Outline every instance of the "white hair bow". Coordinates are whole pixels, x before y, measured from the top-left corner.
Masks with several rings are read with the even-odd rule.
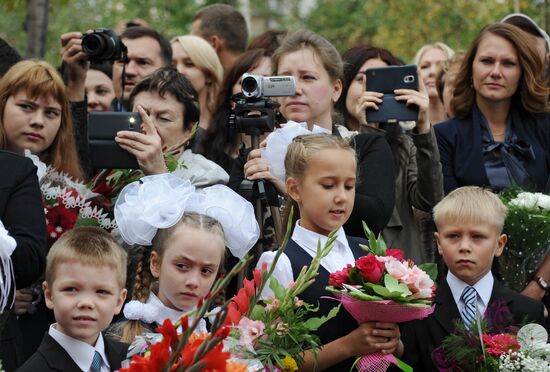
[[[241,258],[249,251],[259,238],[259,227],[254,215],[254,209],[249,202],[227,187],[222,185],[216,185],[198,190],[187,180],[181,179],[169,173],[159,175],[147,176],[124,187],[116,202],[114,214],[121,235],[126,243],[133,244],[150,245],[158,229],[171,227],[180,221],[185,212],[193,212],[206,215],[217,220],[221,225],[224,231],[225,243],[235,257]]]
[[[289,121],[282,127],[276,130],[269,135],[266,140],[266,147],[261,150],[261,156],[270,163],[270,170],[273,175],[284,182],[286,178],[286,173],[284,163],[288,147],[295,137],[302,135],[326,133],[330,135],[330,131],[315,124],[311,130],[309,130],[306,122],[298,123],[293,121]]]

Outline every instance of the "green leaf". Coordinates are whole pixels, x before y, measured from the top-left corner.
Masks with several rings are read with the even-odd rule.
[[[338,313],[341,307],[341,302],[339,305],[331,309],[329,313],[326,316],[309,318],[304,324],[310,331],[316,331],[318,328],[329,320],[335,317]]]
[[[265,314],[266,312],[264,307],[260,305],[256,304],[255,304],[250,312],[249,317],[250,315],[250,319],[255,320],[261,320],[265,318]]]
[[[397,358],[395,358],[397,362],[397,365],[402,371],[407,372],[413,372],[413,368],[409,365],[401,360]]]
[[[281,300],[285,297],[286,291],[285,287],[282,286],[275,277],[271,277],[270,280],[269,286],[272,291],[277,299]]]
[[[438,272],[437,264],[433,263],[425,263],[417,266],[422,270],[426,272],[433,281],[436,281]]]
[[[369,242],[370,251],[374,254],[378,256],[385,256],[387,247],[385,242],[381,234],[378,234],[378,237],[376,237],[373,231],[369,228],[367,224],[363,221],[362,223],[365,234]]]
[[[406,284],[400,283],[402,284],[399,283],[397,279],[388,274],[387,273],[384,277],[384,283],[386,288],[392,293],[402,293],[401,297],[405,297],[411,295],[412,293]]]

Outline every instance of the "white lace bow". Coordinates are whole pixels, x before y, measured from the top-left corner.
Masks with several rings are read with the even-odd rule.
[[[121,192],[116,202],[114,214],[122,238],[129,244],[151,245],[151,241],[159,228],[167,228],[176,224],[182,217],[185,212],[193,212],[206,215],[215,219],[220,223],[224,231],[225,243],[235,257],[242,258],[259,238],[259,227],[255,218],[252,204],[224,185],[215,185],[198,191],[188,180],[184,180],[169,173],[159,175],[147,176],[126,186]]]
[[[270,166],[270,171],[274,176],[283,181],[285,181],[286,175],[284,161],[288,147],[295,137],[302,135],[326,133],[330,135],[330,131],[315,124],[311,130],[309,130],[306,122],[298,123],[293,121],[289,121],[282,127],[276,130],[269,135],[266,140],[266,147],[261,150],[261,156],[269,162]]]

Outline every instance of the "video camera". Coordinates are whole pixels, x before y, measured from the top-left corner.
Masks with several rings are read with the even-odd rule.
[[[229,128],[237,132],[252,135],[260,135],[264,133],[273,131],[275,124],[275,109],[279,107],[279,103],[272,100],[268,97],[295,96],[295,79],[291,76],[269,76],[267,77],[246,73],[242,75],[241,90],[241,94],[234,95],[233,99],[236,104],[232,114],[229,116]]]
[[[92,32],[84,34],[82,37],[82,48],[86,55],[87,55],[90,62],[95,62],[114,61],[121,60],[125,61],[127,52],[127,48],[116,33],[113,30],[105,28],[98,28]]]

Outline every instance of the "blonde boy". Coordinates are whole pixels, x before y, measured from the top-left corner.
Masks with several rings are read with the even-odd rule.
[[[46,275],[43,287],[47,307],[53,310],[57,322],[51,325],[39,348],[18,371],[89,371],[94,372],[118,370],[122,361],[126,358],[127,345],[103,338],[101,333],[110,323],[114,315],[120,312],[126,296],[125,282],[127,254],[108,233],[98,228],[86,227],[74,229],[64,234],[52,247],[47,258]]]
[[[402,337],[405,348],[404,358],[415,370],[426,371],[438,371],[432,360],[432,351],[440,346],[444,338],[453,332],[458,320],[468,328],[477,323],[477,318],[486,318],[489,324],[501,327],[520,324],[526,317],[531,322],[544,323],[542,303],[516,293],[505,287],[494,278],[491,269],[494,257],[499,257],[505,248],[507,237],[502,231],[507,212],[506,208],[497,196],[490,191],[476,186],[468,186],[456,189],[450,193],[434,207],[434,219],[438,230],[435,235],[439,251],[448,269],[448,273],[439,283],[434,300],[436,307],[434,313],[425,319],[407,323],[404,327]],[[503,324],[493,317],[495,310],[502,310],[507,307],[510,315],[509,324]]]

